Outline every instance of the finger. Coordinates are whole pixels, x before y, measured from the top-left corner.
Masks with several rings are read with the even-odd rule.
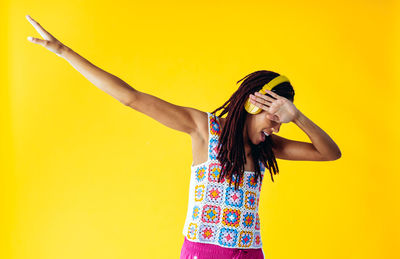
[[[267,93],[273,97],[277,99],[279,99],[280,96],[272,91],[267,89],[265,90],[266,92]]]
[[[271,101],[269,101],[265,99],[256,93],[257,96],[250,94],[250,98],[256,101],[269,106],[270,104],[271,106]]]
[[[252,99],[250,99],[250,102],[254,104],[256,106],[264,110],[269,111],[270,111],[270,107],[269,106],[262,103],[256,101]]]
[[[49,40],[55,39],[52,35],[45,30],[41,25],[28,15],[26,15],[27,20],[31,23],[34,27],[44,39]]]
[[[276,99],[266,95],[267,94],[262,94],[258,92],[255,92],[255,95],[259,97],[269,101],[269,102],[273,102],[277,100]]]
[[[49,43],[48,42],[47,40],[37,39],[39,38],[28,37],[28,40],[32,42],[33,43],[38,44],[44,46],[45,46]]]

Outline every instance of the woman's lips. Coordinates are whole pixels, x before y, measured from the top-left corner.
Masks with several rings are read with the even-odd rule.
[[[259,133],[261,134],[261,142],[264,142],[266,138],[266,136],[264,132]]]
[[[262,142],[266,140],[266,137],[270,135],[269,133],[263,131],[259,134],[261,134],[261,140]]]

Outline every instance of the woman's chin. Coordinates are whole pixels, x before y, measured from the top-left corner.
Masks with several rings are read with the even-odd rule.
[[[255,140],[257,141],[250,140],[253,145],[258,145],[262,143],[263,141],[259,139]]]
[[[265,141],[266,140],[266,136],[262,133],[263,134],[257,134],[251,137],[254,137],[249,139],[252,144],[254,145],[258,145]]]

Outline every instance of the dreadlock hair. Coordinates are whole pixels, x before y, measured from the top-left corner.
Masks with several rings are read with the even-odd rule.
[[[260,70],[249,74],[237,82],[238,83],[244,80],[239,87],[225,103],[211,113],[215,115],[217,111],[223,109],[218,116],[221,117],[227,113],[226,121],[221,133],[221,136],[218,145],[218,153],[217,158],[221,165],[221,172],[218,181],[225,177],[229,182],[229,186],[233,181],[237,190],[244,173],[244,165],[246,161],[243,139],[243,131],[246,118],[248,114],[244,107],[245,102],[251,93],[258,92],[267,83],[281,74],[275,72],[266,70]],[[270,136],[266,136],[266,140],[255,146],[250,140],[251,153],[255,166],[255,181],[257,182],[261,175],[259,161],[269,170],[273,183],[274,181],[273,176],[280,172],[272,149],[275,145]],[[270,90],[273,92],[288,99],[293,102],[294,98],[294,91],[290,82],[284,82],[277,85]],[[268,96],[273,98],[271,95],[267,94]]]

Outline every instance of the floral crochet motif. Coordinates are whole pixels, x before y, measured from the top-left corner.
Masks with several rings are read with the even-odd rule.
[[[229,248],[258,248],[262,247],[258,209],[262,181],[265,169],[261,161],[258,161],[261,170],[261,174],[257,181],[255,179],[255,172],[245,171],[240,179],[239,185],[235,188],[235,176],[230,180],[225,177],[218,181],[221,174],[221,165],[217,158],[219,150],[218,149],[219,139],[221,134],[220,119],[212,113],[207,113],[209,135],[207,147],[208,151],[208,157],[207,161],[191,168],[188,208],[183,233],[189,240],[200,243],[207,243]]]

